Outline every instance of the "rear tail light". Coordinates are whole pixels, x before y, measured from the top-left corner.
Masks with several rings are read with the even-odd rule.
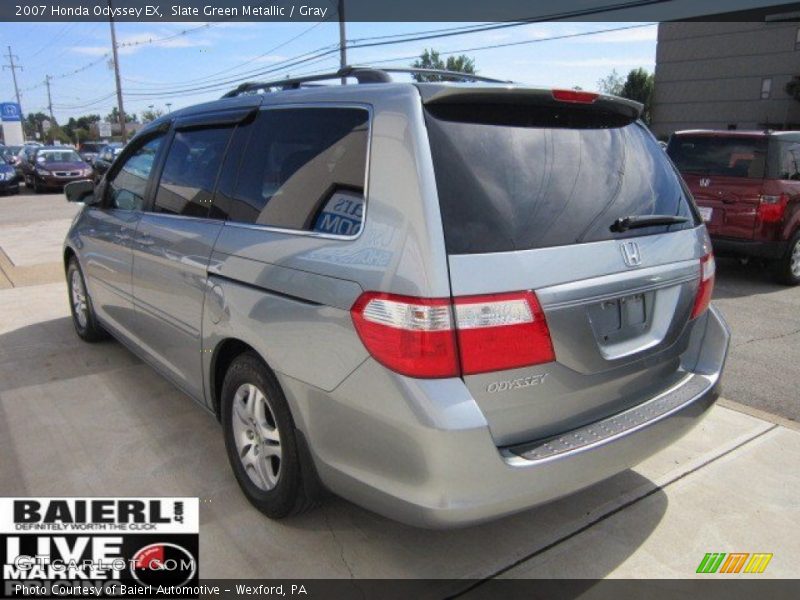
[[[703,314],[708,307],[711,300],[714,285],[715,271],[715,261],[712,253],[709,253],[700,260],[700,282],[695,299],[691,317],[693,319]]]
[[[595,102],[599,96],[599,94],[577,90],[552,90],[552,95],[554,99],[563,102],[585,104],[590,104]]]
[[[782,220],[789,201],[789,196],[786,192],[779,195],[761,195],[758,210],[758,215],[761,222],[768,223],[778,222]]]
[[[520,293],[456,298],[454,302],[456,324],[462,371],[466,375],[521,367],[553,361],[555,357],[548,327],[542,310],[534,293],[529,291]]]
[[[516,368],[553,361],[555,356],[544,314],[533,291],[515,293],[464,297],[452,299],[427,299],[372,292],[363,293],[352,307],[351,312],[356,329],[366,348],[375,359],[392,370],[409,376],[425,378],[449,377]]]

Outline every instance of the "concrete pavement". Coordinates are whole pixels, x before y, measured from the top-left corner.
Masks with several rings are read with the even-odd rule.
[[[0,291],[0,496],[89,495],[196,496],[201,499],[201,576],[205,577],[405,577],[428,578],[552,577],[692,577],[705,552],[771,552],[775,555],[762,577],[795,577],[800,550],[796,524],[800,521],[800,433],[775,422],[718,405],[688,437],[630,471],[551,504],[492,523],[457,531],[424,531],[392,522],[333,497],[320,508],[301,517],[272,523],[245,502],[227,465],[220,428],[216,421],[117,343],[82,344],[71,328],[64,282],[55,276],[51,283],[24,283]],[[41,257],[19,246],[31,243],[26,235],[6,236],[7,229],[26,225],[19,221],[7,225],[0,212],[0,246],[11,256],[30,256],[28,265],[60,264],[60,248],[48,235],[39,238]]]

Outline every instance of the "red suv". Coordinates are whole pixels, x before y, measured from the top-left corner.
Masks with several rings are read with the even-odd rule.
[[[791,285],[800,284],[800,132],[691,130],[676,132],[671,137],[667,151],[689,187],[710,233],[716,254],[720,256],[755,257],[769,261],[779,281]]]

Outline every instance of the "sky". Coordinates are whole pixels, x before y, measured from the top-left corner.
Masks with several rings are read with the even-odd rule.
[[[150,108],[166,111],[217,98],[242,81],[271,79],[337,70],[339,51],[318,55],[339,43],[338,22],[304,23],[226,23],[120,23],[116,25],[125,112],[139,113]],[[578,22],[550,22],[524,25],[418,41],[348,50],[348,63],[406,66],[427,47],[443,53],[462,50],[474,60],[481,75],[552,87],[596,89],[598,80],[614,70],[623,75],[634,68],[654,69],[657,25],[644,23]],[[53,111],[57,121],[64,124],[69,118],[94,113],[106,116],[116,104],[114,76],[109,57],[111,46],[109,23],[4,23],[0,25],[0,48],[5,55],[9,45],[25,70],[17,71],[23,112],[47,112],[45,76],[50,74]],[[347,23],[346,38],[350,44],[371,43],[376,36],[395,36],[471,25],[466,23]],[[0,73],[0,101],[14,101],[14,90],[9,68]],[[301,64],[291,64],[308,57],[313,59]]]

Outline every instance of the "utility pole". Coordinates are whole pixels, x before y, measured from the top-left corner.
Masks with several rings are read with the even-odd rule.
[[[338,0],[339,31],[340,59],[340,68],[347,66],[346,45],[345,23],[344,0]],[[346,85],[346,77],[342,77],[341,80],[342,85]]]
[[[166,102],[165,104],[167,108],[167,112],[169,113],[171,112],[171,108],[172,104],[171,102]]]
[[[8,47],[8,53],[7,57],[9,61],[9,65],[3,65],[3,70],[8,69],[11,71],[17,103],[19,107],[21,116],[23,114],[21,106],[20,94],[19,92],[16,75],[16,69],[24,70],[22,66],[15,64],[14,59],[19,60],[19,57],[13,54],[10,44]]]
[[[50,75],[46,75],[45,80],[45,84],[47,89],[48,105],[48,112],[50,119],[50,132],[52,132],[56,124],[54,118],[52,106],[51,93],[50,82],[52,78]],[[54,138],[51,133],[51,141],[54,141]]]
[[[117,104],[120,128],[121,128],[121,139],[122,143],[126,143],[126,122],[123,104],[119,64],[114,21],[112,16],[110,16],[110,25],[112,46],[113,58],[116,86]],[[109,9],[112,8],[111,0],[108,0]],[[114,12],[110,10],[110,15]]]

